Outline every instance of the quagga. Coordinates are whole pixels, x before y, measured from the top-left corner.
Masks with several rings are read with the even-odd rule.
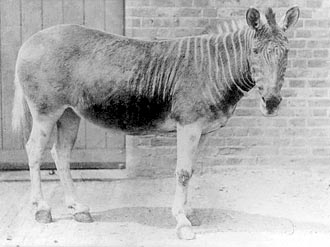
[[[19,52],[16,66],[15,93],[13,113],[13,128],[18,131],[23,129],[28,138],[26,146],[30,170],[32,190],[32,202],[36,207],[35,220],[46,223],[52,221],[51,210],[42,194],[40,178],[40,165],[43,152],[53,129],[57,127],[57,139],[51,151],[64,187],[67,206],[72,209],[75,220],[85,222],[92,221],[88,206],[78,203],[69,169],[70,153],[75,141],[81,116],[96,124],[109,128],[116,128],[126,132],[139,134],[164,131],[177,131],[177,149],[176,190],[172,212],[177,221],[177,233],[180,238],[187,239],[194,238],[190,220],[193,214],[187,203],[187,192],[196,150],[201,136],[225,125],[242,96],[256,85],[261,95],[261,112],[266,115],[275,114],[281,101],[280,91],[287,62],[288,42],[284,32],[297,22],[299,15],[299,9],[295,7],[288,10],[281,24],[277,25],[273,9],[268,9],[265,14],[266,21],[262,23],[259,11],[253,8],[248,9],[246,16],[248,27],[228,34],[209,34],[170,40],[144,41],[111,34],[75,25],[62,25],[49,28],[39,32],[25,42]]]

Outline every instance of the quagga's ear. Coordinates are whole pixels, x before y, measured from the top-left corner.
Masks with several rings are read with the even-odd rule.
[[[261,25],[260,15],[259,11],[257,9],[253,8],[249,8],[247,11],[246,16],[246,20],[248,25],[253,29],[257,31],[261,28],[262,24]]]
[[[291,8],[286,12],[286,14],[282,19],[282,23],[280,23],[280,27],[285,31],[294,26],[297,22],[299,18],[300,12],[299,8],[296,6]]]

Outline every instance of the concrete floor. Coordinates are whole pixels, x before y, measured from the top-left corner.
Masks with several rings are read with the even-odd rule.
[[[29,203],[29,184],[27,172],[5,172],[0,174],[0,246],[170,246],[309,246],[330,246],[330,167],[260,167],[225,167],[218,169],[216,173],[196,174],[191,181],[190,200],[192,205],[203,225],[193,228],[197,235],[195,240],[189,241],[177,240],[175,233],[175,221],[171,215],[171,207],[174,190],[174,178],[150,179],[127,179],[124,175],[114,171],[73,171],[81,201],[89,205],[95,222],[87,224],[74,222],[63,204],[63,191],[55,176],[50,176],[43,172],[43,176],[46,181],[43,183],[44,193],[52,208],[54,222],[46,225],[36,223],[33,219],[33,210]]]

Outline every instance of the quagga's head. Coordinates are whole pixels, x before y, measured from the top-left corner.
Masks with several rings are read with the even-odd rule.
[[[288,52],[288,40],[285,33],[288,29],[295,25],[299,17],[299,11],[298,7],[293,7],[288,10],[283,18],[281,23],[277,24],[275,17],[275,14],[271,8],[267,9],[265,14],[266,20],[264,21],[261,20],[259,11],[253,8],[249,9],[246,14],[246,19],[249,26],[251,28],[255,31],[252,43],[252,48],[249,60],[252,77],[255,82],[261,97],[260,107],[263,114],[267,116],[272,115],[276,115],[280,103],[282,99],[280,91],[284,80],[284,74],[287,66]]]

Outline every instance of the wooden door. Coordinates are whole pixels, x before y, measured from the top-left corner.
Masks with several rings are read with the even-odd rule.
[[[0,105],[0,113],[1,117],[0,126],[0,169],[27,169],[27,158],[23,146],[22,137],[13,134],[11,130],[11,114],[14,89],[13,83],[14,79],[14,68],[18,50],[22,43],[33,34],[42,29],[58,24],[67,23],[84,25],[113,33],[124,34],[124,5],[123,0],[0,0],[0,94],[1,98]],[[125,161],[125,134],[106,131],[83,120],[82,121],[80,127],[77,141],[72,156],[72,167],[77,168],[91,168],[95,167],[102,168],[123,168]],[[49,152],[45,152],[45,164],[41,167],[45,168],[53,165]]]

